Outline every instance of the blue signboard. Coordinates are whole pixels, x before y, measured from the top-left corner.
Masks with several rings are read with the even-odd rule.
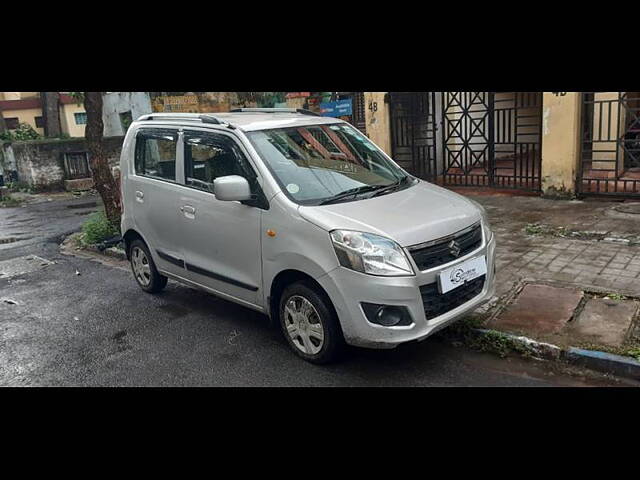
[[[352,116],[352,99],[345,99],[332,102],[326,102],[320,103],[320,111],[322,116],[336,117],[345,116]]]

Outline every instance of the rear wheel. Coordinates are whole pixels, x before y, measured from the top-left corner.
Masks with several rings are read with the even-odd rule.
[[[285,288],[280,299],[280,322],[282,331],[291,348],[301,357],[310,362],[320,364],[328,363],[336,360],[342,352],[344,347],[344,340],[337,316],[327,296],[313,285],[308,282],[297,282]]]
[[[133,273],[137,283],[143,290],[149,293],[157,293],[164,289],[168,282],[168,278],[160,274],[157,270],[147,246],[142,240],[137,239],[132,242],[130,246],[129,255]]]

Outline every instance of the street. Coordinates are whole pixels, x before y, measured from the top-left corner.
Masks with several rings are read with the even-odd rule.
[[[391,351],[350,350],[342,363],[322,367],[306,363],[291,352],[277,329],[269,326],[267,318],[253,311],[171,281],[164,293],[155,296],[144,293],[138,288],[127,266],[116,260],[102,262],[61,254],[59,244],[65,235],[80,229],[81,224],[96,207],[97,196],[47,200],[20,208],[0,208],[0,239],[9,239],[0,244],[0,262],[34,255],[54,263],[40,262],[30,272],[0,278],[0,385],[5,386],[591,386],[624,385],[630,383],[590,373],[563,370],[545,363],[514,358],[501,359],[496,356],[453,346],[438,337]]]

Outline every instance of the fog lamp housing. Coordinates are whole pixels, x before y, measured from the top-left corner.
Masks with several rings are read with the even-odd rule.
[[[362,302],[361,303],[362,308],[369,322],[386,327],[399,326],[407,326],[412,324],[411,316],[406,306],[385,305]]]

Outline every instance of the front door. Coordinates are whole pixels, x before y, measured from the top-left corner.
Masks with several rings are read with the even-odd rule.
[[[240,146],[230,135],[207,131],[185,130],[184,137],[185,187],[181,188],[180,203],[183,252],[188,279],[222,293],[261,307],[262,289],[262,270],[260,237],[262,209],[235,201],[229,202],[216,200],[212,185],[216,178],[231,175],[239,175],[248,179],[253,186],[257,185],[254,172]]]

